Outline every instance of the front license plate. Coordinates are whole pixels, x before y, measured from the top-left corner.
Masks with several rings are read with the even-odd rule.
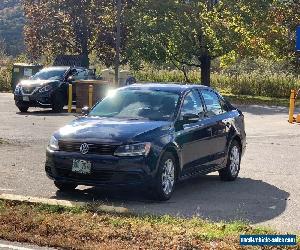
[[[90,161],[80,160],[78,160],[74,159],[73,161],[72,172],[82,174],[91,174],[91,171],[92,165]]]
[[[29,102],[30,101],[28,96],[23,96],[23,101]]]

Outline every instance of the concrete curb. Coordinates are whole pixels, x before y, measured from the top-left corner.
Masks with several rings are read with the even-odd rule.
[[[75,207],[79,207],[92,205],[92,206],[95,210],[105,212],[124,213],[128,213],[130,212],[128,208],[122,207],[118,207],[105,205],[101,205],[96,203],[88,202],[74,202],[66,200],[47,199],[45,198],[35,197],[25,196],[10,194],[0,194],[0,200],[23,202],[38,204],[53,205],[68,207],[70,208]]]

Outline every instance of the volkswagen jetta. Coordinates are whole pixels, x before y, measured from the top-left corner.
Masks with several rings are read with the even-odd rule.
[[[234,107],[213,89],[199,85],[153,84],[137,84],[122,88],[113,91],[84,115],[54,133],[49,142],[45,167],[47,175],[53,180],[57,188],[63,191],[69,191],[74,189],[79,185],[98,186],[109,185],[114,186],[131,185],[148,187],[158,200],[166,200],[170,198],[178,181],[197,175],[218,171],[221,179],[225,181],[232,181],[237,178],[240,170],[241,158],[246,146],[246,137],[244,125],[244,117],[241,111]]]

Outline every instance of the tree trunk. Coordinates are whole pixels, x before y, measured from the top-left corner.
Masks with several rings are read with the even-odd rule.
[[[82,63],[83,67],[89,68],[89,54],[85,52],[82,54]]]
[[[211,72],[211,57],[208,55],[203,55],[203,56],[199,58],[199,59],[201,66],[200,65],[201,71],[201,84],[205,85],[206,86],[210,86],[211,84],[210,74]]]
[[[82,65],[87,68],[89,68],[89,54],[88,43],[88,39],[84,39],[82,43],[82,58],[83,56],[82,60],[84,61],[82,61]]]

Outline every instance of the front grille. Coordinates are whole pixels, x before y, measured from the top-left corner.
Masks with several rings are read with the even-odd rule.
[[[118,146],[118,145],[99,144],[91,143],[86,143],[89,145],[89,149],[88,154],[92,154],[109,155],[113,155]],[[59,147],[60,151],[71,152],[80,152],[80,148],[83,143],[84,142],[73,142],[63,141],[59,141]]]
[[[111,171],[104,170],[100,171],[93,171],[91,175],[87,175],[79,174],[75,173],[68,169],[61,169],[57,168],[56,171],[59,177],[68,178],[76,180],[88,181],[105,182],[111,181],[115,173]]]
[[[28,95],[33,93],[36,88],[37,87],[26,86],[22,86],[22,90],[23,94],[28,94]]]

